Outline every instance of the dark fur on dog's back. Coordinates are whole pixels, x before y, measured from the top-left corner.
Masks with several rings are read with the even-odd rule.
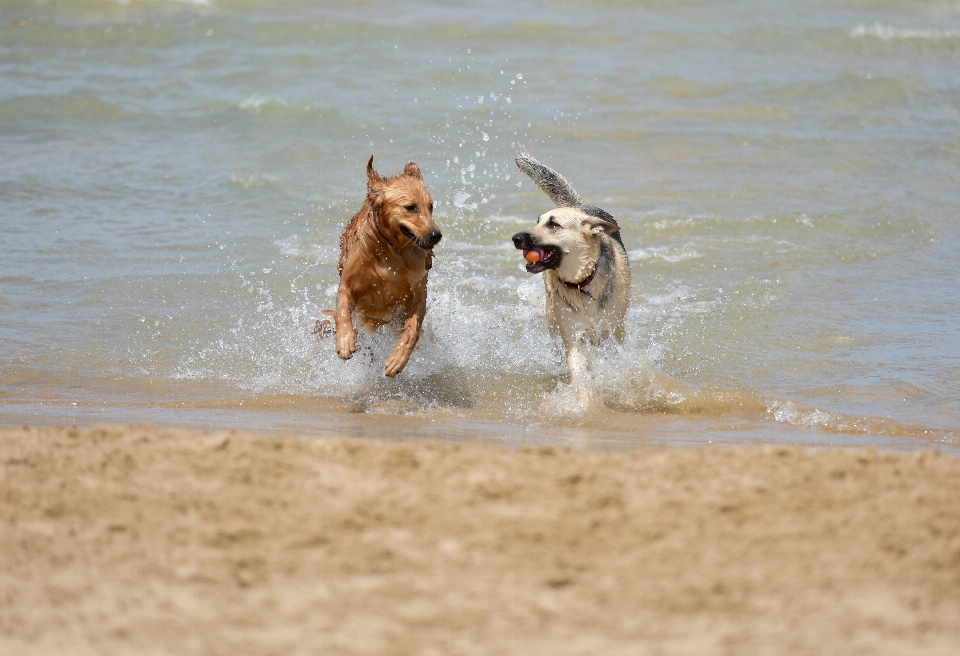
[[[385,365],[385,374],[392,377],[401,372],[419,338],[426,309],[427,273],[432,266],[433,248],[442,236],[432,217],[433,204],[418,166],[411,161],[400,175],[384,178],[374,170],[372,155],[367,165],[367,196],[361,209],[349,222],[341,236],[341,255],[338,265],[340,280],[334,317],[337,351],[341,358],[349,359],[356,350],[354,314],[359,325],[372,331],[382,326],[395,325],[400,328],[398,343]]]

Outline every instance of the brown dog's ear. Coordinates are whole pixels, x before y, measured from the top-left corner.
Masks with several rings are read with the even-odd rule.
[[[373,161],[374,157],[372,154],[367,165],[367,169],[368,181],[367,185],[369,190],[378,185],[382,182],[382,177],[373,169]]]
[[[582,225],[586,228],[589,233],[595,235],[604,232],[611,234],[618,232],[621,228],[616,224],[598,217],[588,216],[582,220]]]
[[[418,179],[423,180],[422,174],[416,163],[410,162],[405,166],[404,171],[406,174]]]

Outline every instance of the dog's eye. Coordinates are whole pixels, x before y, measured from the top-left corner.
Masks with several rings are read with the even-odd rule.
[[[432,201],[429,205],[429,210],[432,214],[434,207],[434,205]]]
[[[408,212],[412,212],[416,211],[417,207],[415,204],[413,204],[405,206],[405,208]]]
[[[553,217],[549,217],[545,225],[547,228],[552,230],[560,227],[559,223],[556,222]]]

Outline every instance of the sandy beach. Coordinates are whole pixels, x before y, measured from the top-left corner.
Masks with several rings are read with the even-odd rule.
[[[0,2],[0,656],[173,656],[960,655],[960,107],[960,0],[859,2],[435,2],[27,0]],[[389,177],[417,164],[442,235],[429,271],[423,330],[400,377],[383,376],[398,335],[360,330],[357,353],[346,361],[315,329],[341,297],[341,235],[369,196],[369,159]],[[572,380],[541,272],[533,274],[512,236],[547,224],[558,203],[516,164],[522,151],[556,172],[577,192],[559,200],[612,215],[630,266],[624,335],[605,340]],[[603,268],[584,256],[566,288],[579,308],[604,308]],[[383,233],[379,208],[375,238],[400,251],[431,233]],[[553,267],[578,257],[564,237],[543,234]],[[369,300],[399,271],[392,265],[370,272]],[[423,198],[402,214],[411,221],[423,211]]]
[[[488,445],[346,439],[267,437],[242,433],[169,430],[147,426],[0,430],[0,653],[39,654],[953,654],[960,652],[960,459],[933,452],[894,454],[865,450],[814,450],[795,447],[643,449],[624,455],[540,448],[504,449]]]

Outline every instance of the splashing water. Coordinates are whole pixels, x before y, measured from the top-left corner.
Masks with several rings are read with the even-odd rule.
[[[69,0],[55,5],[16,3],[4,9],[0,112],[4,152],[0,162],[0,410],[3,422],[149,420],[290,430],[493,439],[685,444],[786,441],[907,447],[960,444],[960,309],[955,259],[960,242],[960,146],[955,128],[958,17],[931,6],[823,7],[813,14],[795,3],[773,2],[760,17],[750,4],[663,6],[604,4],[572,10],[497,2],[449,9],[412,1],[383,16],[359,7],[320,4],[109,3]],[[381,374],[395,337],[361,334],[361,351],[345,363],[311,329],[335,300],[340,231],[364,199],[364,164],[371,153],[384,175],[416,160],[424,173],[444,236],[431,274],[425,331],[406,370],[394,381]],[[512,164],[521,149],[562,172],[585,198],[616,216],[631,260],[633,283],[627,342],[598,350],[588,379],[568,381],[561,345],[547,334],[541,279],[527,274],[509,238],[552,205]]]

